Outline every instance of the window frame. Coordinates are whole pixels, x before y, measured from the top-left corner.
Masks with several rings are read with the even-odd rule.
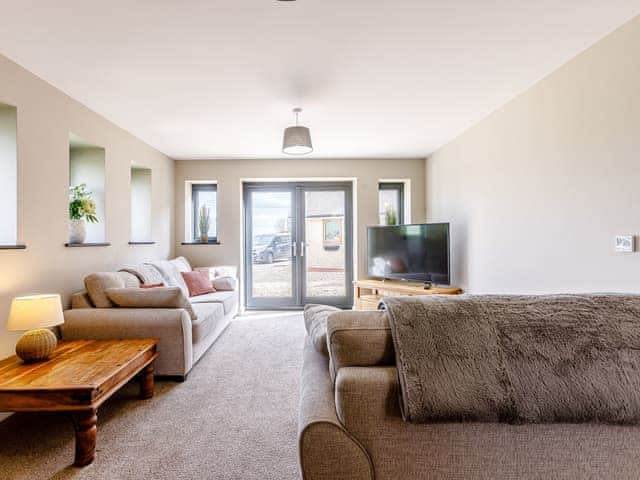
[[[402,225],[405,224],[405,208],[404,204],[405,196],[405,182],[378,182],[378,194],[381,191],[390,191],[388,190],[398,191],[399,202],[398,215],[398,225]],[[380,215],[380,205],[379,194],[378,197],[378,215]]]
[[[216,210],[214,218],[216,236],[208,236],[208,243],[218,243],[217,209],[218,200],[217,195],[217,183],[193,183],[191,186],[191,200],[192,222],[191,229],[192,239],[194,243],[201,243],[198,228],[198,217],[197,195],[201,192],[215,192],[216,196]]]

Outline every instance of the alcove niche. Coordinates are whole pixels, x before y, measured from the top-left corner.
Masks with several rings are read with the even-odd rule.
[[[17,243],[18,237],[18,167],[17,144],[17,108],[0,102],[0,249],[20,249],[26,247]]]
[[[133,165],[130,172],[130,188],[131,194],[130,205],[130,216],[131,220],[130,231],[130,244],[153,244],[152,227],[152,170],[146,167]]]
[[[83,245],[105,245],[106,240],[105,217],[105,161],[106,153],[104,148],[86,141],[74,133],[69,133],[69,187],[72,188],[84,184],[91,197],[95,202],[97,223],[86,222],[86,239]],[[72,244],[68,246],[76,246]]]

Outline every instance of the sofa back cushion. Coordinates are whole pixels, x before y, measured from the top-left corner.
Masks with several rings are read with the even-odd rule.
[[[110,288],[137,288],[140,284],[139,280],[133,275],[127,272],[97,272],[89,275],[84,279],[85,287],[90,298],[93,304],[96,308],[110,308],[114,306],[107,296],[105,291]]]
[[[124,267],[119,271],[130,273],[138,278],[141,284],[146,285],[151,285],[164,284],[162,275],[159,270],[152,265],[143,263],[137,265]]]
[[[395,353],[391,331],[386,312],[382,311],[341,311],[332,314],[327,320],[327,340],[331,361],[331,374],[334,378],[339,369],[345,367],[389,366],[395,364]]]
[[[180,272],[188,288],[190,297],[193,297],[215,292],[215,290],[212,286],[208,276],[202,272],[197,272],[192,271],[188,272]]]
[[[164,284],[168,286],[175,286],[181,288],[184,293],[185,297],[189,296],[188,288],[177,266],[172,261],[166,260],[158,261],[149,262],[149,264],[156,268],[160,272]]]
[[[193,270],[189,262],[185,257],[181,256],[169,261],[178,269],[179,272],[189,272],[193,271]]]
[[[333,313],[341,311],[340,309],[332,306],[313,304],[307,304],[304,308],[304,319],[306,331],[315,349],[326,356],[328,356],[327,337],[327,318]]]
[[[161,287],[152,289],[130,288],[110,288],[106,290],[106,294],[110,300],[114,304],[119,307],[132,308],[181,308],[186,310],[189,314],[192,320],[196,320],[196,315],[190,303],[182,291],[179,287]]]

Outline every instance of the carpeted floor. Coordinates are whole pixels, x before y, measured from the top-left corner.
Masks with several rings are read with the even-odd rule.
[[[234,321],[192,371],[185,383],[157,382],[155,398],[145,401],[137,400],[137,385],[129,385],[105,403],[98,413],[98,439],[96,461],[83,469],[72,467],[74,443],[73,427],[64,414],[15,414],[0,424],[0,479],[48,479],[200,479],[285,480],[298,478],[296,441],[298,398],[298,381],[301,367],[304,327],[301,313],[242,317]]]

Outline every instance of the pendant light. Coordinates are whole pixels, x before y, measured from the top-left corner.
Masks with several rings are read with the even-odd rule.
[[[298,125],[298,118],[303,109],[300,108],[294,108],[293,112],[296,118],[295,125],[285,129],[283,143],[283,153],[290,155],[303,155],[311,153],[313,149],[310,132],[309,128]]]

